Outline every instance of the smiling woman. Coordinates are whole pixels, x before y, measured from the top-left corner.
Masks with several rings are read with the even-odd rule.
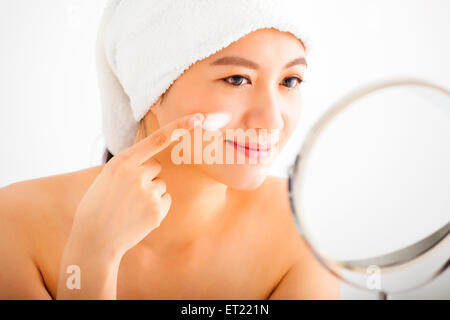
[[[297,25],[298,17],[289,16],[289,1],[231,1],[169,1],[124,0],[108,2],[100,28],[97,54],[105,140],[112,156],[106,164],[71,173],[16,183],[0,190],[1,216],[0,235],[4,250],[0,254],[0,298],[67,299],[339,299],[339,282],[318,263],[296,229],[289,205],[286,179],[267,176],[267,169],[284,146],[298,123],[301,103],[301,87],[306,67],[305,48]],[[207,136],[221,143],[213,154],[234,155],[225,163],[174,163],[172,145],[182,137],[192,154],[204,155],[207,145],[199,142]],[[234,159],[235,151],[247,160],[254,156],[267,159],[264,163],[237,163]],[[222,136],[225,130],[236,133],[237,139]],[[243,131],[246,135],[243,144],[238,138]],[[173,134],[178,128],[184,131],[183,136]],[[233,26],[225,22],[233,17]]]

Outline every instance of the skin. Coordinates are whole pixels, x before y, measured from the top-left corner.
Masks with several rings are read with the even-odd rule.
[[[340,282],[317,262],[308,246],[298,234],[291,216],[286,179],[266,176],[263,165],[174,165],[170,158],[172,141],[167,140],[174,125],[192,129],[187,119],[196,112],[205,115],[219,111],[229,112],[233,117],[225,128],[262,128],[279,130],[280,136],[278,150],[281,151],[297,124],[300,114],[301,92],[294,77],[303,78],[306,65],[298,64],[285,69],[284,65],[296,58],[306,56],[301,42],[291,34],[273,29],[260,29],[249,34],[211,56],[192,65],[151,108],[140,124],[134,145],[115,156],[108,164],[70,173],[15,183],[0,189],[0,299],[338,299]],[[70,290],[66,287],[66,267],[73,264],[81,267],[82,289]],[[236,65],[211,65],[215,60],[228,56],[243,57],[260,65],[258,70]],[[230,78],[238,74],[249,79]]]

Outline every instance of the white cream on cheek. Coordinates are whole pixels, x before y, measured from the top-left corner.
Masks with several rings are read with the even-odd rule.
[[[206,119],[203,122],[203,129],[209,131],[214,131],[224,126],[231,121],[231,114],[227,112],[214,112],[216,113],[211,113],[206,115]]]

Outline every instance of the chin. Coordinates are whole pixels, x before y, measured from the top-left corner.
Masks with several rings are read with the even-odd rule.
[[[263,184],[267,176],[267,166],[257,165],[250,165],[244,164],[242,165],[211,165],[203,166],[202,171],[212,178],[226,185],[231,188],[241,190],[252,190],[257,188]]]
[[[245,181],[234,181],[233,184],[226,184],[231,188],[241,190],[252,190],[256,189],[262,185],[266,178],[266,176],[265,175],[261,175],[256,178]]]

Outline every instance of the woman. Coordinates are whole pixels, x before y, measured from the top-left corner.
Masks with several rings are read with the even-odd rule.
[[[135,118],[138,122],[132,145],[115,140],[121,131],[105,130],[107,146],[116,155],[105,164],[72,173],[15,183],[0,190],[1,215],[0,236],[3,249],[0,253],[0,299],[27,299],[339,299],[339,281],[321,266],[296,230],[289,206],[286,179],[266,176],[265,170],[293,132],[299,118],[301,98],[300,89],[306,67],[304,43],[291,33],[268,27],[259,27],[234,39],[227,46],[193,63],[163,92],[155,103],[148,104],[143,116],[137,116],[131,77],[127,77],[125,55],[116,42],[117,60],[108,60],[124,91],[128,93]],[[249,160],[251,147],[259,160],[267,148],[272,151],[267,164],[174,163],[173,145],[181,138],[195,140],[191,134],[195,130],[224,133],[228,129],[268,130],[278,133],[262,143],[259,138],[244,146],[218,135],[225,153],[228,145]],[[110,2],[108,20],[132,9],[139,13],[150,2],[132,0],[137,7],[127,6],[127,0]],[[248,7],[255,15],[273,10],[270,6],[262,8],[256,1],[249,1]],[[171,135],[176,129],[185,129],[183,137]],[[240,9],[232,16],[239,22]],[[103,104],[108,100],[103,91]],[[221,19],[208,16],[209,21]],[[194,141],[190,146],[196,153]],[[212,6],[224,5],[219,1]],[[109,118],[104,108],[104,118]]]

